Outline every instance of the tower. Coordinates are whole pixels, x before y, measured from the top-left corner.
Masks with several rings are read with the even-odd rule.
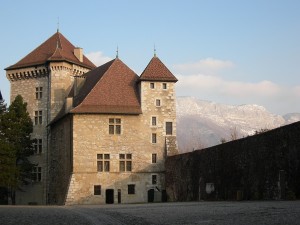
[[[7,78],[10,82],[11,88],[10,98],[12,102],[17,95],[21,95],[27,104],[27,109],[33,121],[34,127],[32,137],[36,139],[35,148],[35,154],[29,159],[34,163],[38,165],[33,170],[34,177],[32,183],[24,188],[25,192],[18,192],[16,195],[16,204],[47,204],[47,186],[49,151],[49,147],[50,133],[47,125],[57,117],[63,106],[67,97],[71,92],[75,76],[79,76],[95,68],[94,64],[85,57],[81,48],[77,48],[72,44],[58,31],[51,37],[14,65],[10,66],[5,69]]]
[[[160,147],[165,146],[166,156],[178,154],[178,151],[176,141],[176,107],[175,84],[178,80],[161,61],[154,53],[154,56],[149,63],[143,72],[140,77],[141,104],[143,113],[145,126],[149,124],[149,117],[150,119],[150,128],[149,130],[152,142],[159,142]]]

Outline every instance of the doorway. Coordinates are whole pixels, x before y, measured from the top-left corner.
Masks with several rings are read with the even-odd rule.
[[[148,192],[148,202],[154,202],[154,189],[149,189]]]
[[[114,202],[114,190],[112,189],[107,189],[106,192],[106,204],[113,204]]]

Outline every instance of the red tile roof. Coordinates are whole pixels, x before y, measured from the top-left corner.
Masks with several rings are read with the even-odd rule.
[[[80,62],[74,54],[75,46],[66,39],[60,32],[56,32],[56,33],[34,50],[18,62],[10,67],[6,68],[6,70],[21,68],[32,66],[45,64],[46,62],[57,61],[66,61],[91,69],[95,68],[95,65],[87,58],[83,55],[83,62]]]
[[[74,107],[71,111],[71,113],[95,113],[138,114],[142,113],[139,99],[138,84],[139,77],[119,59],[117,58],[85,74],[86,78],[85,82],[78,94],[74,97],[74,101],[73,103]]]
[[[156,81],[177,82],[178,80],[160,60],[158,57],[154,56],[149,63],[141,75],[140,78],[141,81]]]

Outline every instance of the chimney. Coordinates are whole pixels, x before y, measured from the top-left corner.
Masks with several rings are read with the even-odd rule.
[[[74,54],[79,61],[82,62],[83,62],[83,49],[79,47],[76,47],[74,50]]]

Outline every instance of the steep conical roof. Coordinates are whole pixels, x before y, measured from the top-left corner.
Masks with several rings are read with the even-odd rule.
[[[6,70],[21,68],[32,66],[45,64],[46,62],[55,61],[66,61],[91,69],[95,68],[95,66],[90,60],[83,56],[83,62],[80,62],[74,54],[75,46],[66,39],[61,33],[57,31],[56,33],[26,56],[18,62],[10,67],[6,68]]]
[[[2,98],[1,90],[0,92],[0,101],[3,101],[3,96]]]
[[[120,59],[117,58],[85,74],[86,78],[84,85],[74,99],[74,108],[70,111],[73,113],[105,113],[128,114],[141,114],[141,108],[139,99],[137,82],[139,78],[128,66],[123,63]]]
[[[149,63],[141,75],[140,78],[141,81],[162,81],[177,82],[178,80],[161,61],[158,57],[154,56]]]

